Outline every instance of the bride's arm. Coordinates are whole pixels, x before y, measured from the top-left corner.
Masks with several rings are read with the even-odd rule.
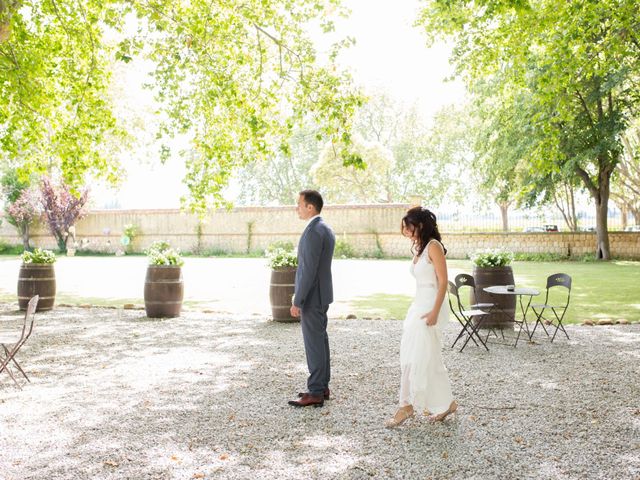
[[[444,251],[441,243],[433,240],[428,246],[428,252],[429,258],[434,267],[438,285],[438,289],[433,309],[434,316],[436,321],[446,295],[448,283],[448,278],[446,261]]]

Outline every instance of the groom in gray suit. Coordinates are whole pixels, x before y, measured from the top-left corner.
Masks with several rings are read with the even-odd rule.
[[[298,218],[309,221],[298,243],[298,264],[295,281],[295,292],[290,312],[293,317],[301,317],[301,325],[308,367],[310,374],[307,381],[307,392],[300,393],[297,400],[290,400],[289,404],[298,407],[314,406],[320,408],[330,395],[329,385],[330,377],[330,355],[327,331],[327,313],[329,306],[333,301],[333,293],[331,265],[335,243],[335,237],[333,232],[320,216],[323,205],[322,195],[314,190],[303,190],[299,195],[297,206]]]

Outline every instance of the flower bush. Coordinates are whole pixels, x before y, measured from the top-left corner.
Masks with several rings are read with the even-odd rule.
[[[161,241],[153,243],[144,253],[147,255],[150,265],[165,266],[181,266],[185,263],[180,254],[179,249],[173,249],[167,242]]]
[[[73,226],[77,221],[85,216],[87,212],[86,205],[88,198],[89,192],[88,188],[83,189],[78,195],[74,194],[71,187],[63,182],[56,183],[48,177],[44,177],[41,182],[40,191],[41,192],[40,199],[45,219],[51,233],[57,241],[59,250],[63,253],[67,251],[67,240]]]
[[[275,248],[268,250],[266,255],[268,260],[269,265],[271,269],[288,268],[294,268],[298,265],[296,252],[292,250],[283,248]]]
[[[475,265],[481,267],[499,267],[508,265],[514,260],[514,255],[512,252],[500,249],[490,249],[488,250],[484,250],[478,251],[471,255],[470,258]]]
[[[28,264],[53,264],[56,260],[56,256],[52,251],[48,250],[44,250],[36,247],[33,251],[25,251],[21,256],[23,263]]]
[[[13,224],[18,230],[23,240],[23,246],[25,250],[30,250],[30,245],[29,238],[31,225],[37,217],[41,214],[40,201],[36,192],[30,188],[22,190],[19,196],[14,202],[9,204],[5,207],[5,211],[8,217],[9,223]]]

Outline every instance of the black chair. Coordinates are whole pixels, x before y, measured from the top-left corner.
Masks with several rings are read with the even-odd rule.
[[[469,287],[473,293],[473,298],[476,299],[478,298],[474,277],[471,275],[462,273],[455,276],[454,282],[457,288],[459,293],[461,293],[463,287]],[[475,309],[491,309],[496,305],[493,303],[476,303],[474,304],[470,304],[468,308]],[[461,304],[464,306],[464,303]]]
[[[453,314],[461,325],[463,327],[450,348],[454,348],[456,344],[463,336],[467,336],[460,350],[462,352],[471,338],[477,347],[482,344],[487,351],[489,350],[486,344],[486,339],[483,339],[478,332],[480,322],[475,323],[474,319],[488,314],[489,313],[479,309],[464,309],[460,300],[458,289],[454,283],[450,281],[448,283],[448,298],[450,309]],[[455,301],[451,300],[455,297]],[[479,340],[480,344],[475,340]]]
[[[475,278],[471,275],[462,273],[455,276],[454,282],[458,290],[459,297],[462,297],[463,289],[467,288],[471,289],[469,293],[473,293],[473,300],[478,300],[479,296],[476,289]],[[491,314],[492,309],[495,307],[495,303],[483,302],[469,304],[468,308],[464,307],[464,303],[461,299],[461,305],[463,309],[473,309],[486,310],[487,314]],[[489,333],[493,333],[498,339],[498,335],[493,327],[488,327]],[[504,338],[504,333],[501,328],[500,330],[503,340]],[[480,328],[482,324],[477,327]]]
[[[16,330],[15,335],[5,335],[0,338],[0,345],[4,353],[4,357],[0,356],[0,374],[4,371],[8,374],[17,386],[21,388],[10,369],[9,368],[10,363],[17,368],[20,373],[30,382],[30,380],[18,362],[15,357],[18,352],[30,336],[33,330],[35,314],[39,298],[38,294],[30,299],[28,303],[23,322],[22,328],[19,334]]]
[[[569,305],[572,281],[571,277],[567,274],[561,273],[557,273],[547,277],[545,303],[530,306],[536,316],[536,322],[531,333],[532,338],[538,325],[540,324],[549,338],[549,333],[544,324],[555,326],[555,330],[551,339],[552,343],[559,329],[570,339],[562,323],[567,309]],[[553,316],[546,312],[550,310],[553,314]]]

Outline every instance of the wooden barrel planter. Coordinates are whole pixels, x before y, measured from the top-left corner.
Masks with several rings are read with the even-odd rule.
[[[20,310],[26,310],[30,299],[35,295],[40,295],[36,311],[47,311],[53,309],[56,292],[56,284],[54,264],[44,264],[28,263],[21,265],[19,273],[17,288],[18,301]]]
[[[294,322],[299,321],[299,318],[292,317],[290,313],[290,309],[295,288],[295,281],[296,267],[284,267],[286,268],[273,269],[271,275],[270,292],[270,298],[273,320],[280,322]]]
[[[482,267],[474,266],[473,275],[476,287],[476,296],[472,291],[471,298],[471,303],[494,303],[498,309],[502,309],[505,313],[498,311],[483,317],[481,328],[504,328],[513,329],[513,318],[516,306],[516,295],[492,295],[482,290],[486,287],[498,285],[514,285],[514,281],[513,272],[511,266],[493,267]]]
[[[149,265],[147,269],[144,291],[145,310],[147,317],[154,318],[171,318],[180,316],[184,292],[184,288],[181,267],[173,265],[169,266]]]

